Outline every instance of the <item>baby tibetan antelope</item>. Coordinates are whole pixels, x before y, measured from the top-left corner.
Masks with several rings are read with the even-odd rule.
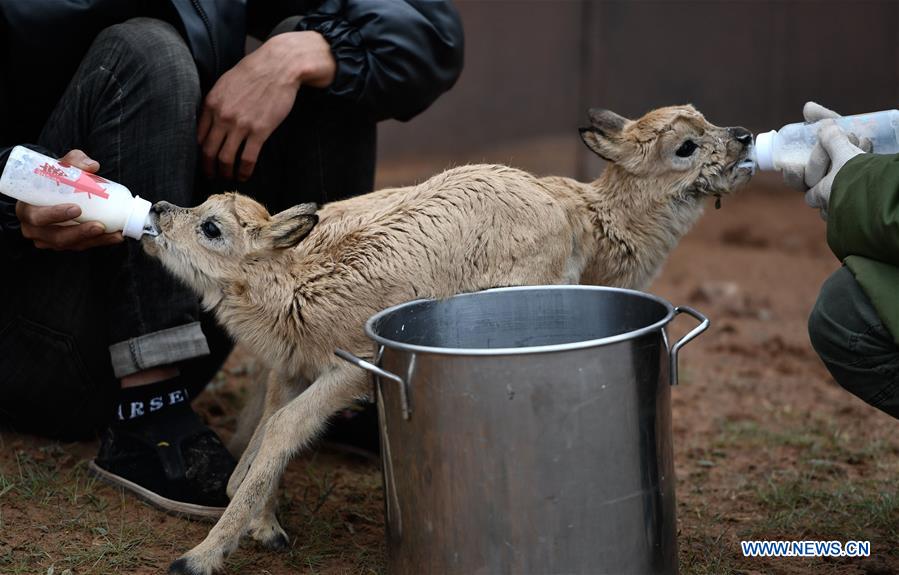
[[[253,351],[270,369],[263,416],[229,483],[230,505],[204,541],[173,563],[170,572],[207,575],[222,568],[224,560],[245,533],[273,548],[288,541],[274,514],[276,486],[288,460],[320,433],[331,415],[368,393],[367,373],[333,356],[336,348],[370,359],[373,347],[362,333],[365,320],[383,308],[418,298],[437,298],[499,286],[581,283],[645,289],[673,247],[701,214],[704,198],[726,194],[750,177],[749,149],[752,137],[746,129],[715,127],[690,105],[657,109],[634,122],[605,110],[590,110],[591,126],[580,131],[584,142],[610,163],[597,181],[588,184],[561,177],[540,178],[502,165],[471,165],[449,170],[416,186],[383,190],[321,207],[305,203],[272,216],[258,203],[238,194],[216,195],[198,207],[185,209],[162,202],[153,207],[160,235],[143,239],[143,247],[192,288],[234,338]]]

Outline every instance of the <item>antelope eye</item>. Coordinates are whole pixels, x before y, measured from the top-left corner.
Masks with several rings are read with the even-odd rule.
[[[696,143],[691,140],[686,140],[675,152],[678,157],[685,158],[691,156],[698,147]]]
[[[212,239],[217,238],[221,236],[221,231],[219,227],[211,220],[207,220],[201,224],[201,229],[203,233],[207,238]]]

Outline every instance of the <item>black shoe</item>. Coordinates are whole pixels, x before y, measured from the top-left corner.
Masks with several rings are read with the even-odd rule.
[[[329,426],[322,439],[322,446],[326,448],[360,457],[369,460],[377,460],[380,454],[380,437],[379,433],[377,409],[376,404],[366,403],[340,412],[333,416],[329,422]]]
[[[215,433],[203,424],[193,411],[187,408],[168,410],[125,424],[114,424],[103,433],[98,456],[90,465],[90,470],[98,477],[114,485],[125,488],[162,510],[197,518],[219,518],[229,501],[226,492],[227,484],[236,462]]]

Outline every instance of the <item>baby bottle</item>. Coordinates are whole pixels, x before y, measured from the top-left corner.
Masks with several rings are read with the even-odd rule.
[[[817,141],[818,123],[794,123],[785,126],[779,130],[762,133],[757,136],[754,148],[754,159],[760,170],[783,170],[788,167],[799,169],[806,164]],[[873,146],[872,152],[878,154],[890,154],[899,153],[899,110],[894,109],[833,119],[845,133],[853,133],[861,139],[868,138]]]
[[[80,222],[95,221],[104,224],[106,232],[122,231],[124,236],[139,240],[143,234],[158,235],[149,215],[151,203],[137,196],[133,196],[126,187],[21,146],[15,146],[0,177],[0,193],[36,206],[51,206],[61,204],[77,204],[81,209],[81,215],[75,220]]]

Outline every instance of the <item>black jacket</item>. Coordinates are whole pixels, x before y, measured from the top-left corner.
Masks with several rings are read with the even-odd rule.
[[[329,91],[334,96],[351,100],[368,111],[374,119],[381,120],[390,118],[406,121],[423,111],[441,94],[453,85],[461,72],[463,61],[463,32],[457,12],[449,1],[425,0],[326,0],[305,14],[297,29],[318,31],[327,39],[337,62],[337,72]],[[265,8],[270,10],[279,3],[272,0],[263,0]]]
[[[248,8],[243,0],[0,0],[0,171],[12,145],[34,142],[95,36],[104,28],[136,16],[154,16],[174,24],[185,38],[194,56],[204,91],[210,89],[218,77],[242,57],[247,27],[262,38],[281,20],[292,15],[303,15],[297,30],[316,30],[328,40],[337,61],[337,72],[328,94],[355,103],[373,121],[391,118],[407,121],[422,111],[456,82],[463,65],[463,34],[459,16],[449,0],[250,0]],[[0,194],[0,252],[9,234],[19,234],[10,200]],[[68,150],[53,150],[56,155]]]

